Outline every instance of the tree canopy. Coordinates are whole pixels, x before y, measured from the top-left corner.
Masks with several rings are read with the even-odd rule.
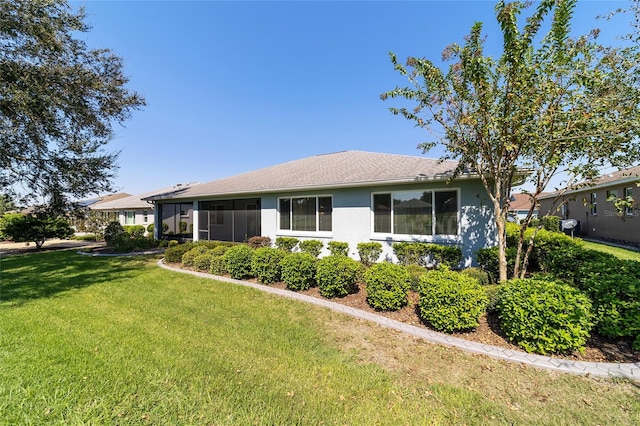
[[[493,205],[500,262],[500,281],[507,279],[506,244],[504,236],[512,187],[523,176],[534,188],[531,192],[535,207],[538,197],[558,174],[565,176],[564,187],[596,177],[601,168],[609,166],[626,167],[640,159],[640,151],[637,138],[640,133],[640,88],[638,82],[640,57],[637,46],[614,48],[598,44],[598,30],[579,37],[572,37],[570,24],[576,0],[543,0],[534,7],[519,1],[508,3],[501,1],[496,4],[496,18],[502,30],[503,48],[501,56],[495,59],[484,54],[483,23],[475,23],[463,45],[452,44],[443,51],[443,58],[452,63],[446,72],[429,59],[409,57],[405,65],[401,65],[394,54],[389,53],[395,69],[408,78],[412,86],[398,87],[381,95],[383,99],[404,98],[416,104],[415,108],[390,108],[392,113],[401,115],[423,128],[443,136],[421,146],[426,151],[438,143],[447,149],[444,158],[459,160],[458,172],[471,169],[479,174]],[[515,273],[525,274],[527,254],[522,252],[524,231],[531,218],[531,213],[522,224]],[[523,24],[519,18],[523,10],[533,10]],[[539,37],[546,19],[550,20],[547,33]]]
[[[113,124],[123,124],[130,117],[131,113],[146,103],[141,96],[127,88],[128,78],[124,75],[122,59],[107,49],[91,49],[77,36],[88,31],[83,10],[73,11],[65,0],[5,0],[0,3],[0,189],[7,193],[17,192],[23,202],[44,197],[79,198],[98,193],[110,191],[117,167],[117,153],[107,151],[106,146],[113,135]]]

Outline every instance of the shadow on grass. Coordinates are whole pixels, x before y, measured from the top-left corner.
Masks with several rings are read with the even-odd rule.
[[[84,288],[93,285],[134,276],[148,261],[144,258],[107,258],[83,256],[71,251],[61,251],[38,253],[19,256],[11,256],[0,259],[0,306],[18,306],[30,300],[53,297],[67,291]]]

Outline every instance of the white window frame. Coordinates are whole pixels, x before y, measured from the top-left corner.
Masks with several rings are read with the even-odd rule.
[[[124,213],[124,219],[125,225],[135,225],[135,216],[136,218],[135,210],[125,210]],[[131,223],[128,222],[128,214],[132,214],[132,219]]]
[[[296,195],[277,197],[277,213],[276,218],[277,222],[276,226],[277,234],[282,235],[310,236],[317,237],[330,237],[333,235],[334,221],[334,198],[333,194],[304,195],[300,194],[296,194]],[[315,227],[316,231],[298,231],[291,229],[293,226],[292,208],[293,204],[293,200],[299,198],[316,198],[315,215]],[[319,198],[330,198],[331,200],[332,219],[331,224],[331,231],[320,231],[320,221],[319,206],[320,208]],[[289,207],[289,217],[290,229],[280,229],[282,211],[280,211],[280,202],[285,199],[290,200]]]
[[[597,216],[597,192],[591,192],[590,197],[590,207],[591,213],[593,216]]]
[[[370,197],[370,231],[374,239],[412,240],[447,240],[460,238],[461,234],[461,193],[460,188],[417,188],[413,189],[408,189],[385,191],[379,191],[371,192]],[[395,210],[393,204],[393,193],[412,192],[418,192],[417,191],[432,192],[432,234],[428,235],[418,234],[397,234],[393,232],[394,228],[394,220]],[[435,194],[438,192],[456,192],[457,210],[457,234],[436,234]],[[391,194],[391,232],[375,232],[374,195]]]
[[[630,197],[633,199],[633,187],[625,187],[623,190],[625,198]],[[633,207],[625,207],[625,215],[628,216],[634,216],[634,211]]]

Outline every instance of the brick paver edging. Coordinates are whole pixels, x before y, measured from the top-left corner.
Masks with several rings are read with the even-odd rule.
[[[640,363],[601,363],[574,361],[532,354],[461,339],[445,334],[407,324],[365,311],[357,309],[327,300],[301,294],[292,291],[279,289],[260,284],[199,272],[172,267],[165,264],[162,259],[157,262],[160,267],[174,271],[250,287],[266,292],[313,304],[379,324],[431,342],[461,349],[468,352],[487,355],[491,357],[551,370],[568,373],[585,375],[623,377],[634,380],[640,380]]]

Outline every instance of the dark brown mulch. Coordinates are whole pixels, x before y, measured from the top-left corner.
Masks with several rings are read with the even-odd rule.
[[[607,339],[593,335],[588,341],[584,353],[574,353],[562,355],[554,355],[554,357],[572,360],[590,362],[608,362],[635,363],[640,361],[640,351],[632,350],[631,341]],[[332,302],[339,303],[365,311],[374,313],[395,320],[419,327],[430,328],[420,320],[417,311],[418,293],[410,292],[409,305],[395,312],[376,311],[366,303],[366,290],[363,285],[359,285],[357,292],[344,297],[331,299]],[[452,333],[455,337],[518,351],[522,351],[522,349],[510,342],[500,330],[498,317],[491,314],[485,314],[480,319],[480,324],[475,330],[463,333]],[[311,296],[321,298],[318,288],[313,288],[299,293]],[[282,283],[277,283],[270,286],[286,289],[286,285]]]

